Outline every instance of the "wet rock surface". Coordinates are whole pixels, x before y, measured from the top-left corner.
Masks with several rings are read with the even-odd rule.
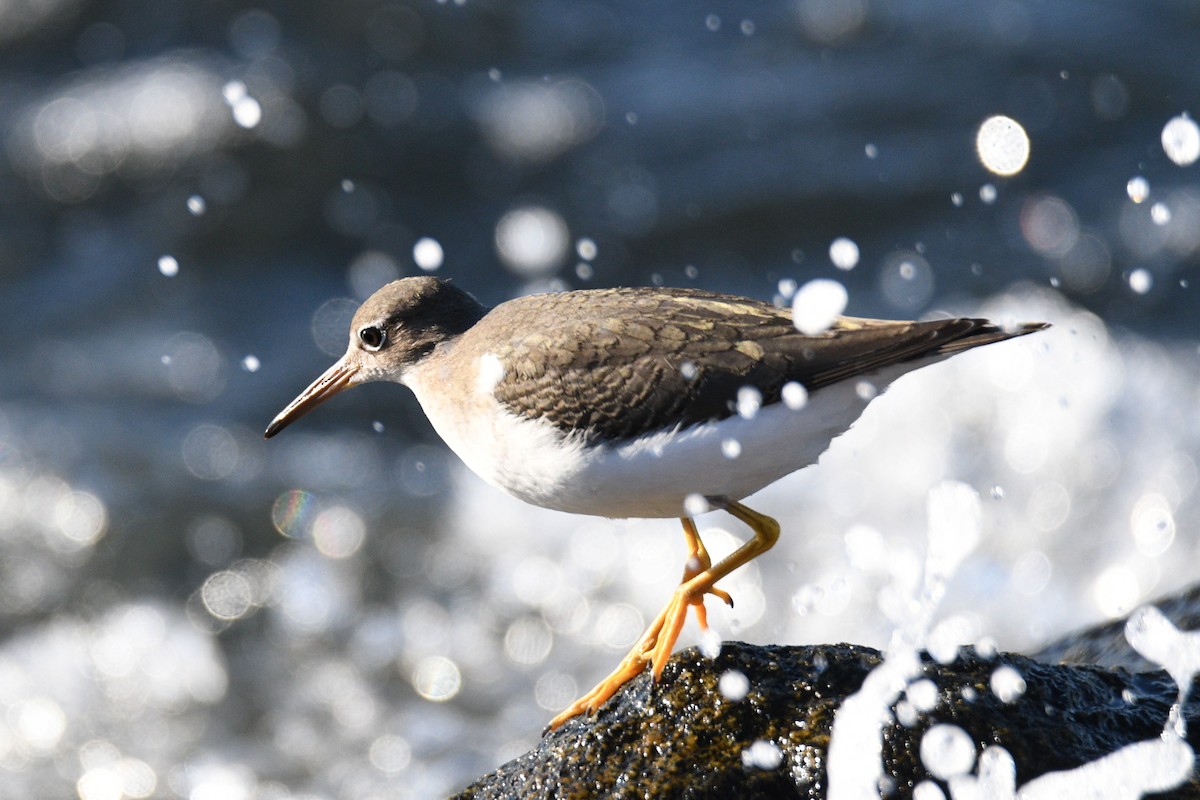
[[[1108,623],[1087,628],[1046,644],[1030,656],[1036,660],[1048,663],[1062,663],[1085,664],[1114,668],[1120,667],[1132,672],[1144,672],[1158,669],[1158,665],[1146,659],[1131,646],[1124,634],[1127,619],[1121,618]],[[1200,584],[1196,584],[1172,595],[1155,600],[1153,604],[1174,626],[1185,631],[1200,631]]]
[[[576,718],[543,738],[538,746],[467,788],[455,799],[627,797],[682,798],[814,798],[825,796],[827,751],[835,713],[883,658],[875,649],[849,645],[779,647],[727,642],[713,660],[693,648],[675,655],[657,686],[645,674],[629,684],[594,718]],[[883,732],[883,765],[896,797],[909,797],[917,784],[930,778],[919,755],[922,736],[933,724],[952,724],[968,732],[978,752],[997,744],[1012,754],[1018,786],[1047,773],[1075,768],[1134,742],[1157,739],[1162,732],[1178,689],[1164,671],[1133,673],[1124,669],[1078,664],[1050,664],[1006,652],[986,657],[968,648],[951,664],[939,664],[923,655],[922,672],[937,688],[937,705],[930,713],[910,714],[908,727],[891,718]],[[1016,670],[1024,680],[1025,691],[1005,702],[991,689],[993,673],[1002,665]],[[1200,747],[1197,723],[1200,706],[1194,699],[1183,707],[1192,749]],[[723,675],[737,672],[749,681],[744,697],[722,691],[717,685]],[[1157,797],[1200,798],[1200,782],[1194,773],[1190,781]]]

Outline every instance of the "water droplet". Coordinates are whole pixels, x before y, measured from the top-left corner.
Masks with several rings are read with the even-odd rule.
[[[186,204],[188,211],[194,216],[200,216],[204,214],[207,208],[205,199],[201,196],[197,194],[193,194],[187,199]]]
[[[113,765],[104,765],[85,770],[76,783],[76,792],[82,800],[118,800],[125,796],[125,790],[124,782]]]
[[[1133,537],[1139,551],[1148,557],[1157,557],[1166,552],[1173,542],[1176,534],[1176,525],[1171,505],[1165,496],[1156,492],[1148,492],[1138,499],[1131,514],[1130,520]]]
[[[261,121],[262,113],[261,107],[257,100],[250,98],[244,98],[233,107],[233,116],[236,123],[241,127],[247,129],[254,128]]]
[[[561,215],[545,207],[531,205],[517,208],[504,214],[495,226],[494,241],[497,252],[502,262],[517,275],[525,279],[545,277],[555,271],[567,257],[570,249],[570,240],[568,227]]]
[[[1200,156],[1200,127],[1186,112],[1169,120],[1162,130],[1161,139],[1162,146],[1169,159],[1179,166],[1188,166],[1195,162]]]
[[[175,257],[168,255],[162,255],[157,262],[158,271],[163,275],[167,277],[173,277],[177,275],[179,271],[179,263]]]
[[[1020,226],[1022,234],[1031,247],[1040,254],[1049,258],[1061,258],[1074,248],[1079,239],[1080,229],[1078,218],[1073,208],[1063,199],[1054,195],[1042,194],[1027,199],[1022,207],[1020,215]]]
[[[640,612],[628,604],[618,603],[606,607],[594,617],[594,628],[596,640],[612,648],[627,648],[635,642],[644,626],[644,620]]]
[[[136,798],[147,798],[152,796],[157,785],[158,777],[152,767],[144,761],[130,757],[123,757],[113,765],[121,780],[121,789],[123,797]]]
[[[977,154],[984,167],[995,174],[1003,176],[1011,176],[1020,172],[1027,163],[1030,153],[1030,141],[1023,127],[1014,119],[1000,114],[987,119],[981,124],[976,137]]]
[[[222,94],[224,99],[227,104],[232,105],[247,95],[247,86],[241,81],[237,80],[233,80],[226,83],[222,88]]]
[[[421,237],[413,246],[413,260],[419,268],[427,272],[434,271],[442,266],[444,258],[443,248],[437,240],[429,237]]]
[[[930,780],[923,780],[914,787],[912,795],[914,800],[945,800],[945,794],[938,784]]]
[[[575,679],[569,674],[552,671],[543,674],[537,681],[534,694],[537,704],[543,709],[549,711],[559,711],[566,707],[579,693]]]
[[[757,740],[747,749],[742,752],[742,759],[744,767],[752,767],[764,770],[773,770],[778,768],[782,762],[783,755],[779,748],[772,742],[765,740]]]
[[[995,696],[1005,703],[1013,703],[1022,696],[1026,689],[1026,683],[1020,672],[1008,665],[1002,665],[993,672],[990,679],[990,688]]]
[[[781,397],[785,405],[790,409],[794,411],[801,409],[807,404],[808,398],[808,391],[801,383],[794,381],[790,381],[783,386],[781,392]]]
[[[722,454],[729,459],[735,459],[739,457],[742,451],[742,447],[740,443],[737,439],[730,438],[722,441],[721,446]]]
[[[1162,202],[1158,202],[1153,204],[1150,210],[1151,221],[1158,226],[1165,226],[1172,220],[1172,213],[1168,205]]]
[[[906,697],[917,712],[928,713],[936,708],[939,697],[939,692],[935,683],[928,679],[921,679],[913,682],[906,688]]]
[[[1128,181],[1126,188],[1127,194],[1134,203],[1140,203],[1148,198],[1150,191],[1150,185],[1147,179],[1141,176],[1135,176]]]
[[[953,192],[951,195],[951,201],[954,206],[958,207],[962,207],[964,204],[964,197],[962,193],[958,192]]]
[[[535,616],[524,616],[515,620],[509,625],[504,637],[504,651],[509,660],[516,664],[529,665],[541,663],[548,656],[553,645],[554,633],[543,619]]]
[[[71,550],[77,550],[91,546],[105,534],[107,519],[107,511],[99,499],[90,493],[82,491],[68,491],[59,496],[53,507],[53,515],[55,526],[65,539],[64,545]]]
[[[831,243],[829,250],[830,259],[837,268],[843,270],[851,270],[858,264],[860,253],[858,246],[854,241],[846,237],[839,237]]]
[[[919,721],[920,717],[919,713],[915,707],[907,700],[899,700],[895,706],[895,714],[897,722],[906,728],[914,728]]]
[[[1135,293],[1143,295],[1150,291],[1153,285],[1153,276],[1149,271],[1143,268],[1139,268],[1131,272],[1129,276],[1129,283],[1130,287]]]
[[[987,204],[993,204],[997,198],[998,193],[994,184],[986,183],[980,187],[979,194],[981,201]]]
[[[587,261],[592,261],[598,256],[598,248],[594,240],[587,238],[580,238],[576,244],[576,251],[579,257]]]
[[[696,493],[689,493],[684,501],[684,510],[687,517],[695,517],[705,513],[711,510],[709,502],[703,495]]]
[[[411,681],[414,688],[421,697],[434,702],[443,702],[452,699],[460,691],[462,683],[461,673],[456,663],[450,659],[442,656],[428,656],[418,661],[411,674]]]
[[[193,475],[203,480],[218,480],[228,477],[236,468],[241,456],[236,438],[222,427],[209,424],[201,424],[192,429],[183,440],[181,450],[184,464]]]
[[[366,532],[365,524],[360,516],[352,510],[343,506],[334,506],[320,512],[313,521],[312,530],[312,537],[315,547],[321,554],[334,559],[342,559],[351,556],[360,549],[365,538]]]
[[[295,489],[282,493],[273,504],[271,514],[273,525],[279,533],[290,538],[298,538],[306,534],[308,528],[316,514],[317,506],[314,494],[303,490]]]
[[[254,373],[260,369],[262,363],[254,354],[247,354],[241,361],[241,368],[247,372]]]
[[[203,584],[200,591],[200,598],[206,610],[215,618],[224,621],[236,620],[246,615],[253,605],[253,592],[249,582],[243,575],[232,571],[225,570],[212,574]]]
[[[887,300],[895,306],[909,313],[914,313],[931,299],[935,286],[935,275],[932,267],[926,259],[915,251],[895,251],[887,255],[880,270],[879,284],[881,291]]]
[[[958,726],[946,724],[938,724],[930,727],[920,741],[920,758],[927,770],[935,777],[946,780],[969,773],[975,763],[976,750],[974,741],[968,733]]]
[[[1092,584],[1092,594],[1093,600],[1100,611],[1110,618],[1115,618],[1128,613],[1137,604],[1142,592],[1138,579],[1130,566],[1118,562],[1100,571]]]
[[[848,294],[844,286],[836,281],[828,279],[815,279],[807,283],[796,292],[792,305],[794,326],[802,333],[808,335],[816,335],[829,329],[845,309],[848,302]]]
[[[714,629],[710,628],[701,632],[698,638],[698,650],[704,657],[711,660],[717,658],[720,654],[722,646],[722,641],[720,636]]]
[[[855,383],[855,394],[862,400],[868,402],[876,396],[878,391],[875,385],[870,381],[863,379]]]
[[[737,670],[728,670],[721,675],[718,680],[718,690],[725,699],[736,702],[744,699],[750,689],[750,682],[745,674]]]
[[[753,419],[758,413],[762,405],[762,393],[757,387],[747,385],[739,388],[736,400],[736,407],[738,415],[744,419]]]
[[[377,769],[389,775],[401,772],[411,763],[411,747],[403,737],[391,734],[385,734],[377,738],[371,743],[368,753],[369,762]]]

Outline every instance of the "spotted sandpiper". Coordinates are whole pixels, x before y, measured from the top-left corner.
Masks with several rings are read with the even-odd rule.
[[[780,531],[776,522],[739,501],[782,477],[815,462],[833,439],[848,429],[877,393],[901,375],[966,350],[1041,330],[1043,322],[1001,327],[985,320],[964,318],[914,322],[838,317],[823,331],[809,336],[796,329],[791,310],[755,300],[691,289],[655,288],[596,289],[521,297],[488,309],[452,283],[430,276],[393,281],[372,295],[353,316],[348,352],[285,408],[265,430],[269,438],[331,396],[357,384],[384,379],[410,387],[439,436],[481,477],[524,501],[551,509],[608,517],[681,518],[689,555],[680,584],[667,605],[612,674],[553,719],[551,728],[585,711],[593,712],[648,665],[658,681],[691,607],[706,628],[705,594],[733,602],[715,583],[773,546]],[[713,565],[691,517],[706,506],[723,509],[747,525],[754,535],[731,554]]]

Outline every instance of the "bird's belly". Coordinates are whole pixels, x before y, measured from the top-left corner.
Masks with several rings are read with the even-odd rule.
[[[780,403],[763,408],[751,420],[736,416],[678,431],[666,431],[591,453],[577,473],[558,492],[552,507],[566,511],[611,517],[676,517],[685,515],[684,505],[688,495],[721,496],[737,501],[816,461],[835,437],[846,431],[867,405],[850,387],[835,386],[814,394],[804,408],[793,410]]]
[[[490,483],[531,504],[568,512],[616,518],[667,518],[685,515],[685,499],[694,494],[739,500],[816,461],[833,439],[848,430],[870,401],[861,397],[854,381],[845,381],[814,392],[802,408],[794,410],[779,402],[763,408],[750,420],[735,416],[678,430],[666,430],[626,442],[588,446],[581,436],[564,435],[546,420],[532,420],[511,414],[491,398],[476,398],[472,403],[450,405],[429,401],[439,395],[416,391],[438,434],[470,468]],[[867,377],[880,392],[897,376],[930,361],[906,363]]]

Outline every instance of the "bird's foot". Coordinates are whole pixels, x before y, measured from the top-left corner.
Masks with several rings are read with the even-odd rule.
[[[547,726],[547,731],[556,729],[569,719],[584,713],[593,714],[625,684],[639,675],[650,665],[653,681],[658,682],[686,620],[688,608],[695,609],[697,620],[702,630],[708,629],[704,598],[706,592],[716,594],[732,606],[732,600],[728,594],[720,590],[711,589],[696,591],[688,580],[677,588],[670,602],[649,626],[634,646],[612,673],[554,717]]]
[[[779,527],[776,521],[737,502],[722,498],[708,499],[749,526],[754,534],[753,538],[714,566],[691,518],[682,518],[689,554],[682,581],[666,607],[650,625],[629,653],[612,673],[591,690],[558,714],[548,725],[548,730],[556,729],[566,721],[585,712],[594,713],[626,683],[636,677],[649,663],[654,682],[660,679],[685,622],[689,608],[694,608],[701,630],[707,630],[707,615],[703,600],[707,594],[714,594],[732,607],[733,601],[729,594],[715,587],[716,582],[772,547],[779,535]]]

